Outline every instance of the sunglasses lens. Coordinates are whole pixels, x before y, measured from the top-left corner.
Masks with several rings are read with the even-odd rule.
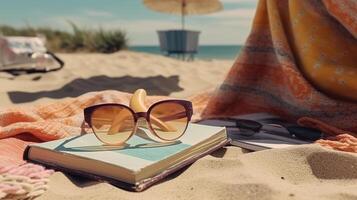
[[[256,121],[243,119],[237,119],[236,122],[237,127],[242,130],[251,130],[251,132],[259,132],[261,129],[263,125],[260,123]]]
[[[94,132],[98,139],[104,143],[112,145],[124,143],[132,134],[135,128],[135,121],[131,111],[127,108],[122,106],[118,106],[104,105],[106,106],[101,106],[95,109],[92,114],[91,118],[91,122],[92,128]]]
[[[322,138],[322,133],[318,130],[317,130],[310,128],[298,126],[289,126],[287,127],[286,127],[289,132],[295,136],[295,137],[299,139],[306,140],[314,141],[319,139]]]
[[[150,123],[153,130],[159,138],[170,141],[175,140],[182,136],[185,131],[189,121],[187,116],[187,112],[185,107],[177,103],[169,102],[164,102],[154,106],[151,110],[149,114],[150,118]]]
[[[257,132],[254,131],[250,129],[240,128],[239,129],[239,134],[245,136],[252,136],[256,134]]]

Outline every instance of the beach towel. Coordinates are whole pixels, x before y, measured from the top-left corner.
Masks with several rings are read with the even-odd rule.
[[[309,117],[346,131],[357,132],[357,40],[356,36],[357,8],[357,1],[345,0],[260,0],[258,5],[251,32],[235,63],[224,82],[214,94],[203,114],[205,118],[264,112],[272,113],[295,122],[302,117]]]

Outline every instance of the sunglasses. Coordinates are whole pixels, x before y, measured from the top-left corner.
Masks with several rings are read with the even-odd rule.
[[[315,141],[319,139],[323,138],[323,133],[319,130],[301,126],[295,124],[291,124],[278,120],[274,120],[272,121],[268,120],[265,121],[269,123],[263,124],[255,120],[241,119],[231,118],[227,117],[229,118],[210,118],[210,120],[222,120],[231,122],[235,122],[235,126],[224,126],[227,128],[239,128],[239,133],[244,136],[252,136],[255,134],[259,133],[261,131],[271,132],[271,130],[266,130],[264,126],[264,125],[268,125],[281,128],[281,127],[286,129],[289,135],[294,138],[307,141]],[[282,136],[283,136],[284,133],[275,133]]]
[[[102,142],[109,145],[119,145],[123,144],[137,132],[138,128],[147,129],[154,135],[155,140],[162,142],[171,142],[176,140],[182,136],[185,132],[191,119],[193,113],[192,104],[191,102],[183,100],[164,100],[151,105],[146,112],[134,112],[134,110],[127,106],[122,104],[103,104],[91,106],[84,109],[84,115],[85,121],[93,131],[96,137]]]

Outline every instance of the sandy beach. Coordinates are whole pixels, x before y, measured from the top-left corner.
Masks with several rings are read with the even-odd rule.
[[[203,91],[217,87],[222,81],[234,61],[232,60],[200,60],[192,62],[186,62],[157,55],[125,51],[111,54],[78,53],[76,54],[58,54],[59,57],[65,61],[65,66],[62,70],[55,72],[43,74],[31,74],[15,76],[5,73],[0,73],[0,98],[1,106],[5,106],[13,104],[20,104],[32,102],[47,102],[54,99],[60,99],[68,97],[75,97],[87,92],[107,90],[116,90],[126,92],[133,92],[139,88],[143,88],[147,90],[150,95],[160,95],[184,98]]]
[[[269,150],[256,153],[249,153],[241,148],[229,146],[221,149],[199,160],[190,166],[172,175],[160,183],[141,193],[128,192],[106,183],[100,183],[77,177],[71,176],[58,172],[51,176],[48,191],[38,199],[158,199],[282,199],[357,199],[357,157],[353,154],[329,150],[316,145],[308,145],[289,149]],[[58,100],[70,97],[75,97],[90,91],[113,90],[132,92],[138,88],[146,88],[151,95],[166,95],[174,97],[184,98],[216,87],[221,83],[234,61],[220,60],[185,62],[161,56],[127,51],[107,55],[101,54],[58,54],[67,63],[63,70],[56,72],[44,74],[32,74],[15,76],[1,72],[0,78],[1,90],[0,96],[1,106],[6,107],[16,104],[35,104]]]
[[[152,187],[141,193],[128,192],[105,183],[98,183],[65,175],[59,172],[55,173],[50,179],[49,190],[38,199],[157,199],[241,199],[249,200],[262,199],[266,200],[275,199],[331,199],[340,200],[344,199],[351,200],[357,198],[357,176],[356,172],[357,164],[357,157],[352,154],[328,150],[316,145],[307,145],[288,149],[272,150],[246,154],[244,150],[236,147],[226,147],[219,150],[214,153],[199,160],[187,168],[176,173],[161,183]]]

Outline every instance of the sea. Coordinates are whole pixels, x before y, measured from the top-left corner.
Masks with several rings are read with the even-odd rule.
[[[198,52],[195,56],[195,58],[203,60],[212,60],[216,59],[223,60],[234,60],[238,54],[242,47],[241,45],[200,45],[199,48]],[[129,50],[140,52],[150,53],[155,54],[161,54],[161,52],[159,46],[131,46],[133,47],[129,47]]]

